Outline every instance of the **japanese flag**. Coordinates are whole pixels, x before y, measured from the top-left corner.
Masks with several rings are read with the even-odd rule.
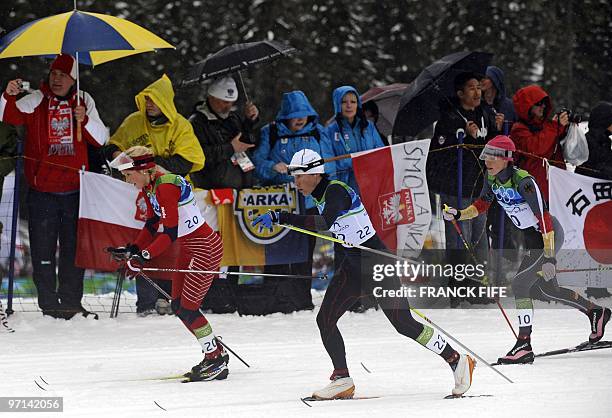
[[[360,189],[360,197],[379,236],[388,248],[404,256],[416,256],[422,248],[432,218],[425,168],[430,143],[428,139],[393,145],[359,153],[352,154],[353,170]]]
[[[598,179],[577,174],[551,166],[549,167],[550,213],[562,224],[564,235],[563,245],[557,256],[557,269],[586,270],[567,273],[561,273],[557,276],[559,283],[579,287],[612,287],[612,181]],[[611,270],[597,270],[602,268]]]

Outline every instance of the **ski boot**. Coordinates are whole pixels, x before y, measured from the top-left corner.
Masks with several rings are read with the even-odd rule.
[[[189,373],[188,380],[192,382],[201,381],[222,380],[226,379],[229,373],[226,363],[219,351],[215,356],[208,354],[205,357],[200,363],[193,367]]]
[[[354,383],[352,379],[348,374],[348,371],[341,373],[334,371],[330,378],[331,382],[328,385],[321,389],[314,392],[313,391],[312,398],[319,400],[342,399],[349,399],[353,397],[355,389]]]
[[[594,308],[589,312],[589,316],[591,324],[591,330],[592,332],[589,337],[589,343],[593,344],[601,340],[604,334],[606,324],[610,320],[611,314],[611,310],[608,308],[603,308]]]
[[[224,360],[226,367],[229,363],[229,354],[225,349],[223,345],[219,343],[220,339],[220,337],[215,337],[217,341],[217,346],[219,349],[220,357]],[[194,366],[191,371],[187,372],[183,374],[183,377],[190,379],[192,373],[194,368],[198,367],[199,366]]]
[[[459,359],[455,368],[453,372],[454,376],[455,384],[454,388],[452,390],[452,395],[456,396],[460,396],[467,392],[470,387],[471,387],[473,371],[476,365],[476,360],[470,356],[466,354],[460,354]]]
[[[504,357],[498,358],[498,364],[530,364],[534,362],[534,354],[530,343],[530,339],[523,339],[519,338],[514,346]]]

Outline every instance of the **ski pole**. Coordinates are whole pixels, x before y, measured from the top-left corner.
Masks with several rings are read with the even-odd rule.
[[[480,264],[479,263],[471,247],[466,240],[456,220],[452,219],[452,223],[455,229],[464,245],[473,260],[476,264]],[[498,298],[494,298],[495,301],[507,323],[513,333],[514,337],[518,339],[518,336],[513,327],[509,319]],[[447,211],[449,205],[444,204],[444,210]]]
[[[141,270],[138,270],[137,274],[144,278],[147,281],[165,297],[172,301],[172,297],[163,289],[158,285]],[[246,366],[250,369],[250,365],[237,354],[231,348],[227,346],[228,345],[217,338],[218,343],[226,349],[232,354]],[[199,313],[205,318],[205,315],[201,308],[198,308]],[[135,270],[128,261],[128,265],[131,270]]]
[[[125,277],[125,268],[121,268],[118,272],[117,282],[116,283],[115,292],[112,303],[111,308],[110,318],[116,318],[118,315],[120,301],[121,293],[123,288],[123,284]]]
[[[610,271],[612,270],[612,266],[598,266],[600,267],[592,268],[588,268],[568,269],[564,269],[556,270],[556,273],[568,273],[579,272],[600,271]]]
[[[416,260],[395,255],[391,253],[355,244],[351,244],[337,238],[326,235],[321,234],[290,225],[282,224],[278,225],[292,230],[310,235],[326,240],[348,246],[356,248],[369,252],[383,256],[392,258],[406,262],[416,264],[420,263]],[[485,284],[481,281],[470,277],[466,277],[466,279],[482,284]]]
[[[498,370],[492,366],[485,360],[473,351],[471,350],[451,335],[439,326],[432,321],[418,310],[412,307],[410,309],[423,319],[443,333],[465,350],[472,355],[482,362],[488,367],[492,369],[510,383],[514,382]]]
[[[411,259],[403,257],[384,251],[374,249],[357,244],[352,244],[334,237],[332,237],[290,225],[284,224],[279,224],[281,227],[320,238],[326,240],[346,246],[353,247],[358,249],[376,254],[387,257],[393,258],[401,261],[405,261],[411,263],[418,263],[418,261]]]
[[[254,276],[273,277],[291,278],[308,279],[318,279],[325,280],[328,278],[327,275],[318,276],[300,275],[292,275],[276,274],[266,273],[244,272],[231,272],[200,270],[184,269],[162,268],[150,268],[146,267],[141,269],[144,271],[161,272],[175,272],[186,273],[203,274],[236,275]]]

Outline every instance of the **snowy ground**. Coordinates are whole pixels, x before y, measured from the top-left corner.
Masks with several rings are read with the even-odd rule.
[[[395,333],[382,313],[371,310],[364,314],[348,314],[339,322],[347,345],[349,365],[357,387],[356,395],[382,397],[368,400],[323,402],[307,407],[299,399],[328,382],[331,364],[320,342],[315,322],[315,312],[240,318],[236,315],[209,315],[216,332],[252,366],[249,370],[234,357],[230,363],[231,373],[226,381],[183,384],[157,378],[185,371],[200,360],[199,346],[174,316],[138,318],[133,314],[122,314],[116,319],[102,318],[98,321],[82,318],[65,321],[43,317],[39,314],[18,312],[9,319],[16,332],[10,335],[0,329],[0,396],[64,396],[64,416],[83,417],[154,417],[158,416],[211,417],[373,417],[420,416],[485,417],[612,417],[612,350],[601,350],[539,359],[531,366],[503,366],[498,368],[516,383],[510,384],[484,365],[478,365],[470,395],[488,394],[492,397],[443,400],[452,388],[452,373],[442,360],[417,344]],[[428,316],[486,359],[493,361],[513,345],[513,338],[498,311],[491,309],[467,310],[425,310]],[[536,311],[537,325],[533,337],[534,351],[539,352],[572,346],[585,340],[589,332],[587,319],[576,311],[548,309]],[[48,390],[44,391],[36,387],[35,380]],[[364,363],[371,373],[364,371],[359,362]],[[154,401],[167,410],[161,410]]]

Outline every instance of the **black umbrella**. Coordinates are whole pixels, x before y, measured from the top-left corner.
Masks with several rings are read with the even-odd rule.
[[[259,41],[257,42],[243,43],[230,45],[209,56],[205,59],[197,63],[189,70],[187,75],[181,84],[184,86],[203,81],[210,78],[217,78],[227,74],[237,72],[242,84],[242,79],[240,71],[261,63],[270,62],[278,58],[287,56],[298,51],[294,48],[274,41]]]
[[[459,73],[471,72],[483,75],[494,54],[483,52],[458,52],[446,56],[436,61],[424,69],[409,86],[404,93],[400,100],[399,112],[396,117],[393,128],[393,137],[414,137],[440,117],[439,106],[440,102],[454,96],[454,79]]]

